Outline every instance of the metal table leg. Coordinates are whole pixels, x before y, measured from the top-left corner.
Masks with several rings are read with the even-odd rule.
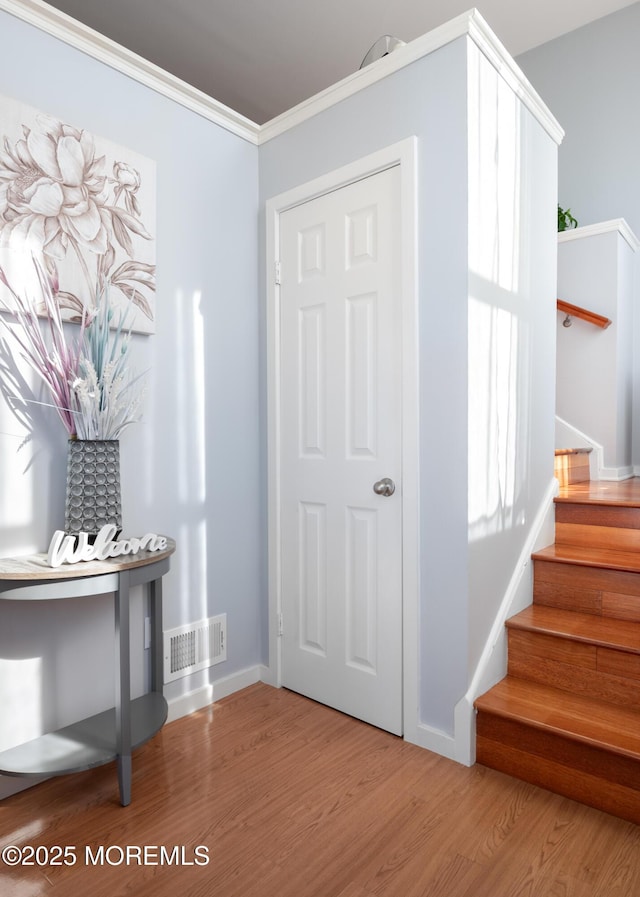
[[[130,660],[129,649],[130,633],[129,570],[124,570],[119,572],[118,589],[115,596],[115,640],[116,668],[115,672],[116,692],[115,696],[116,742],[118,776],[121,804],[126,807],[131,801],[132,762],[131,757],[131,718],[130,707],[131,699],[130,676]]]
[[[164,652],[163,635],[162,579],[160,576],[149,583],[149,591],[151,626],[151,691],[163,694],[163,656]]]

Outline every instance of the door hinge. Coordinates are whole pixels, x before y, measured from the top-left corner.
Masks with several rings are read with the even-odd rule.
[[[281,264],[280,260],[276,260],[274,264],[274,269],[275,285],[281,285]]]
[[[282,613],[278,613],[278,635],[279,637],[283,636],[283,615]]]

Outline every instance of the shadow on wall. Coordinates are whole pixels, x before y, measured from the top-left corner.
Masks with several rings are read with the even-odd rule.
[[[12,345],[4,337],[0,341],[0,490],[0,556],[22,555],[44,550],[53,529],[64,525],[64,500],[66,473],[66,438],[54,409],[46,404],[47,398],[34,373],[20,362]]]
[[[112,631],[114,615],[107,608],[76,601],[62,601],[54,603],[8,601],[0,605],[0,750],[38,736],[48,729],[93,711],[87,688],[75,707],[68,688],[59,688],[60,682],[78,681],[78,670],[85,672],[97,662],[107,663],[107,669],[113,669],[112,641],[103,639],[100,630],[106,615]],[[66,473],[66,436],[54,409],[46,404],[47,396],[33,373],[17,356],[13,345],[4,338],[0,340],[0,557],[19,556],[45,551],[54,528],[63,528]],[[70,652],[64,643],[70,631],[77,640],[77,651]]]

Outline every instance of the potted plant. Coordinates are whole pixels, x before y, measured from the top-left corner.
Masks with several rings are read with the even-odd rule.
[[[557,228],[559,233],[569,229],[575,228],[578,226],[578,222],[572,214],[570,209],[562,209],[558,203],[558,224]]]

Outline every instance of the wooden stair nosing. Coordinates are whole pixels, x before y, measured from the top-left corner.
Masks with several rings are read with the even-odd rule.
[[[632,622],[549,606],[533,604],[506,621],[507,628],[543,634],[549,636],[568,639],[582,643],[640,655],[640,624]]]
[[[532,556],[534,561],[538,560],[570,565],[633,573],[640,573],[640,553],[636,552],[613,549],[593,548],[564,543],[551,545],[536,552]]]
[[[624,508],[640,508],[640,476],[619,482],[605,481],[591,481],[574,485],[561,486],[559,493],[554,500],[556,508],[564,504],[585,504],[597,507]]]
[[[633,510],[640,508],[640,499],[636,497],[621,498],[611,497],[604,495],[600,497],[594,497],[587,491],[579,492],[578,487],[567,487],[561,487],[559,494],[555,496],[553,500],[556,508],[566,505],[589,506],[596,508],[607,508]],[[587,487],[591,481],[588,483],[578,485]]]
[[[594,449],[590,446],[588,447],[573,448],[569,448],[561,449],[557,448],[554,450],[554,454],[556,457],[560,457],[568,455],[577,455],[590,454]]]
[[[479,713],[490,714],[518,722],[524,725],[636,761],[640,761],[640,713],[617,705],[564,691],[544,685],[508,676],[475,701],[475,706]]]

